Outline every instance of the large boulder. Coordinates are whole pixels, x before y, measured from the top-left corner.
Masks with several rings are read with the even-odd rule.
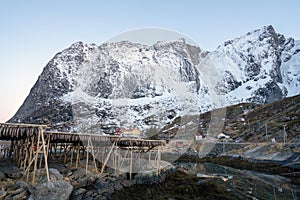
[[[57,181],[63,181],[63,176],[58,170],[53,168],[49,168],[49,175],[50,181],[54,182]],[[38,180],[38,184],[44,183],[49,181],[48,180],[46,174],[46,170],[44,169],[38,169],[37,172]]]
[[[12,164],[9,164],[9,165],[1,167],[1,172],[8,178],[15,179],[20,179],[23,175],[21,170],[16,166]]]
[[[74,169],[69,173],[68,178],[75,189],[82,187],[85,187],[89,185],[94,182],[96,178],[94,174],[89,171],[86,172],[86,170],[81,168],[77,168],[79,169]]]
[[[61,181],[54,181],[52,182],[47,182],[35,185],[35,186],[30,189],[31,194],[30,199],[33,200],[58,200],[56,199],[64,200],[68,200],[72,192],[73,188],[73,187],[70,183]]]

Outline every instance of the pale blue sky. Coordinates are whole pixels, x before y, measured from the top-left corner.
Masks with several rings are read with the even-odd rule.
[[[22,103],[44,67],[56,53],[68,47],[75,42],[80,41],[99,44],[122,32],[145,27],[156,27],[170,29],[181,33],[189,37],[199,44],[202,49],[212,50],[220,43],[266,25],[272,24],[276,31],[285,35],[300,39],[300,28],[299,24],[300,14],[300,1],[294,0],[281,1],[271,0],[256,0],[252,1],[230,0],[190,1],[162,0],[140,1],[129,0],[125,1],[75,0],[53,0],[49,1],[31,0],[22,1],[10,0],[1,0],[0,5],[0,86],[1,93],[0,104],[0,123],[8,120],[17,110]]]

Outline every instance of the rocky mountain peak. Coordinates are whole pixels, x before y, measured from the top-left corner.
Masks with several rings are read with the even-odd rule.
[[[277,33],[272,26],[266,26],[234,39],[225,42],[214,51],[208,52],[196,46],[189,44],[183,39],[172,41],[159,41],[152,45],[137,44],[129,41],[111,42],[105,43],[98,46],[94,44],[75,43],[55,56],[46,66],[23,104],[10,122],[38,123],[49,124],[53,129],[79,131],[87,131],[89,127],[84,125],[95,125],[93,129],[88,131],[103,130],[108,134],[117,126],[132,126],[145,129],[155,125],[161,125],[170,123],[180,116],[193,113],[203,112],[213,109],[213,104],[209,84],[205,81],[209,79],[207,72],[202,70],[212,70],[221,76],[215,83],[214,89],[226,99],[224,106],[245,102],[268,103],[292,95],[299,94],[300,88],[300,55],[300,43],[291,38],[286,39],[283,35]],[[79,121],[79,126],[74,125],[74,115]],[[116,101],[122,99],[122,104]],[[211,66],[204,66],[209,62]]]
[[[249,90],[249,92],[253,92],[255,87],[259,88],[265,92],[255,92],[256,96],[255,98],[245,98],[250,101],[254,101],[257,103],[261,103],[272,102],[281,99],[287,95],[287,91],[283,85],[282,85],[284,77],[282,77],[282,54],[284,53],[284,49],[291,49],[285,45],[291,46],[293,42],[288,39],[288,40],[282,35],[277,33],[272,26],[265,26],[260,29],[255,30],[248,33],[235,39],[227,41],[221,45],[213,52],[209,56],[212,61],[213,59],[216,66],[220,71],[222,79],[218,84],[220,92],[224,94],[228,94],[227,99],[231,102],[230,98],[241,94],[244,89]],[[239,86],[246,85],[246,89]],[[230,93],[233,93],[232,97]]]

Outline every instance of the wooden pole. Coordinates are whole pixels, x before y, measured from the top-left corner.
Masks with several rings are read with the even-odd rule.
[[[67,154],[68,146],[66,142],[64,145],[64,163],[66,163],[67,159]]]
[[[31,139],[31,143],[29,151],[30,151],[29,153],[29,157],[27,170],[28,170],[26,178],[27,183],[29,180],[29,176],[31,164],[33,152],[34,150],[34,138],[36,137],[32,136]],[[24,167],[24,171],[26,175],[26,170]]]
[[[26,165],[28,161],[27,161],[29,156],[30,146],[30,138],[27,138],[24,145],[25,157],[23,163],[23,165],[21,166],[23,169],[24,171],[26,169]]]
[[[94,148],[92,141],[90,141],[92,149],[92,153],[94,165],[96,172],[97,173],[99,173],[97,166],[95,155]]]
[[[158,169],[157,171],[158,167],[158,150],[155,157],[156,167],[156,174],[158,177]]]
[[[39,132],[41,132],[42,141],[43,149],[45,163],[45,167],[48,181],[49,183],[50,179],[48,168],[48,161],[47,157],[48,157],[47,153],[48,149],[47,151],[45,143],[44,135],[42,127],[39,127]]]
[[[138,154],[138,159],[139,167],[140,169],[141,161],[141,153],[139,149]]]
[[[118,155],[117,153],[118,157],[117,160],[118,158],[117,163],[117,173],[118,177],[120,173],[121,159],[121,151],[118,147]]]
[[[51,157],[52,153],[52,147],[50,143],[50,137],[48,137],[47,144],[47,157],[48,159],[50,155]],[[50,148],[50,146],[51,146],[51,147]]]
[[[57,157],[57,144],[54,144],[54,156],[56,160]]]
[[[115,142],[114,142],[105,160],[105,161],[102,166],[100,174],[101,173],[102,174],[105,167],[109,159],[111,153],[114,148],[115,144]]]
[[[14,156],[13,161],[14,159],[17,163],[18,166],[19,162],[18,164],[19,158],[19,152],[20,154],[19,149],[19,141],[16,140],[16,143],[13,148],[14,148]]]
[[[131,147],[130,152],[130,173],[129,171],[130,181],[132,178],[132,171],[133,165],[132,167],[133,162],[132,164],[133,160],[133,150]]]
[[[40,170],[42,168],[43,154],[41,154],[40,156],[39,165]]]
[[[24,143],[26,142],[20,141],[18,147],[18,155],[19,153],[18,158],[18,167],[21,167],[21,164],[24,159],[23,153],[24,155],[25,152]]]
[[[112,154],[111,158],[112,156],[112,167],[114,171],[114,175],[115,173],[115,150],[113,150]]]
[[[61,162],[62,160],[62,146],[63,148],[62,143],[60,143],[60,153],[59,151],[60,156],[59,158]]]
[[[95,158],[100,158],[98,156],[100,151],[99,148],[100,147],[96,147],[97,151],[95,153]]]
[[[90,137],[88,140],[87,150],[86,148],[87,155],[86,160],[86,173],[87,175],[88,167],[89,153]]]
[[[38,154],[35,154],[31,161],[30,162],[26,170],[25,169],[25,173],[30,170],[31,165],[35,162],[36,158],[37,156],[38,158]],[[41,145],[37,151],[41,151],[42,150],[42,146]]]
[[[159,146],[158,149],[158,175],[160,173],[161,163],[161,146]]]
[[[78,143],[76,149],[76,168],[78,168],[79,159],[80,153],[80,143]]]
[[[11,144],[9,152],[9,158],[12,158],[12,154],[14,147],[15,143],[14,140],[11,140]]]
[[[106,155],[106,147],[107,141],[105,137],[104,141],[105,139],[104,145],[104,149],[102,158],[102,162],[103,164],[105,160],[104,159]]]
[[[38,132],[38,137],[37,146],[36,153],[34,161],[34,168],[32,180],[32,186],[35,182],[35,178],[37,169],[38,156],[40,148],[39,144],[40,142],[40,138],[41,134],[39,130]]]
[[[70,165],[72,166],[73,162],[73,156],[74,150],[74,146],[72,144],[71,153],[71,161]]]
[[[124,156],[119,168],[120,170],[123,165],[126,158],[127,159],[129,153],[129,149],[128,148],[124,154]]]
[[[21,167],[23,168],[23,171],[26,167],[26,165],[28,157],[29,152],[27,151],[29,150],[28,147],[24,149],[25,153],[25,157],[23,163]]]
[[[114,162],[114,174],[117,175],[118,161],[118,157],[117,150],[118,152],[117,146],[114,151],[114,159],[115,157]]]

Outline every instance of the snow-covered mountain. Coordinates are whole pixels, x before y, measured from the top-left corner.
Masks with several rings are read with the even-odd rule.
[[[300,50],[299,42],[291,38],[286,39],[283,35],[276,33],[272,26],[266,26],[261,29],[250,32],[243,36],[226,42],[218,47],[215,51],[211,52],[208,56],[220,73],[222,78],[218,84],[218,88],[221,93],[225,94],[227,102],[230,105],[240,102],[268,103],[278,100],[287,96],[291,96],[299,94],[300,73],[300,54],[297,54]]]
[[[164,42],[160,41],[151,46],[138,44],[126,41],[110,43],[105,43],[101,45],[77,43],[59,53],[48,63],[23,104],[10,122],[39,123],[49,124],[53,129],[90,132],[99,132],[99,130],[109,133],[113,132],[115,127],[137,127],[141,129],[145,129],[155,126],[161,127],[173,121],[179,116],[203,112],[216,108],[243,102],[267,103],[300,93],[300,42],[290,38],[286,39],[283,35],[276,33],[272,26],[266,26],[218,46],[215,51],[209,52],[188,44],[182,38],[176,41]]]

